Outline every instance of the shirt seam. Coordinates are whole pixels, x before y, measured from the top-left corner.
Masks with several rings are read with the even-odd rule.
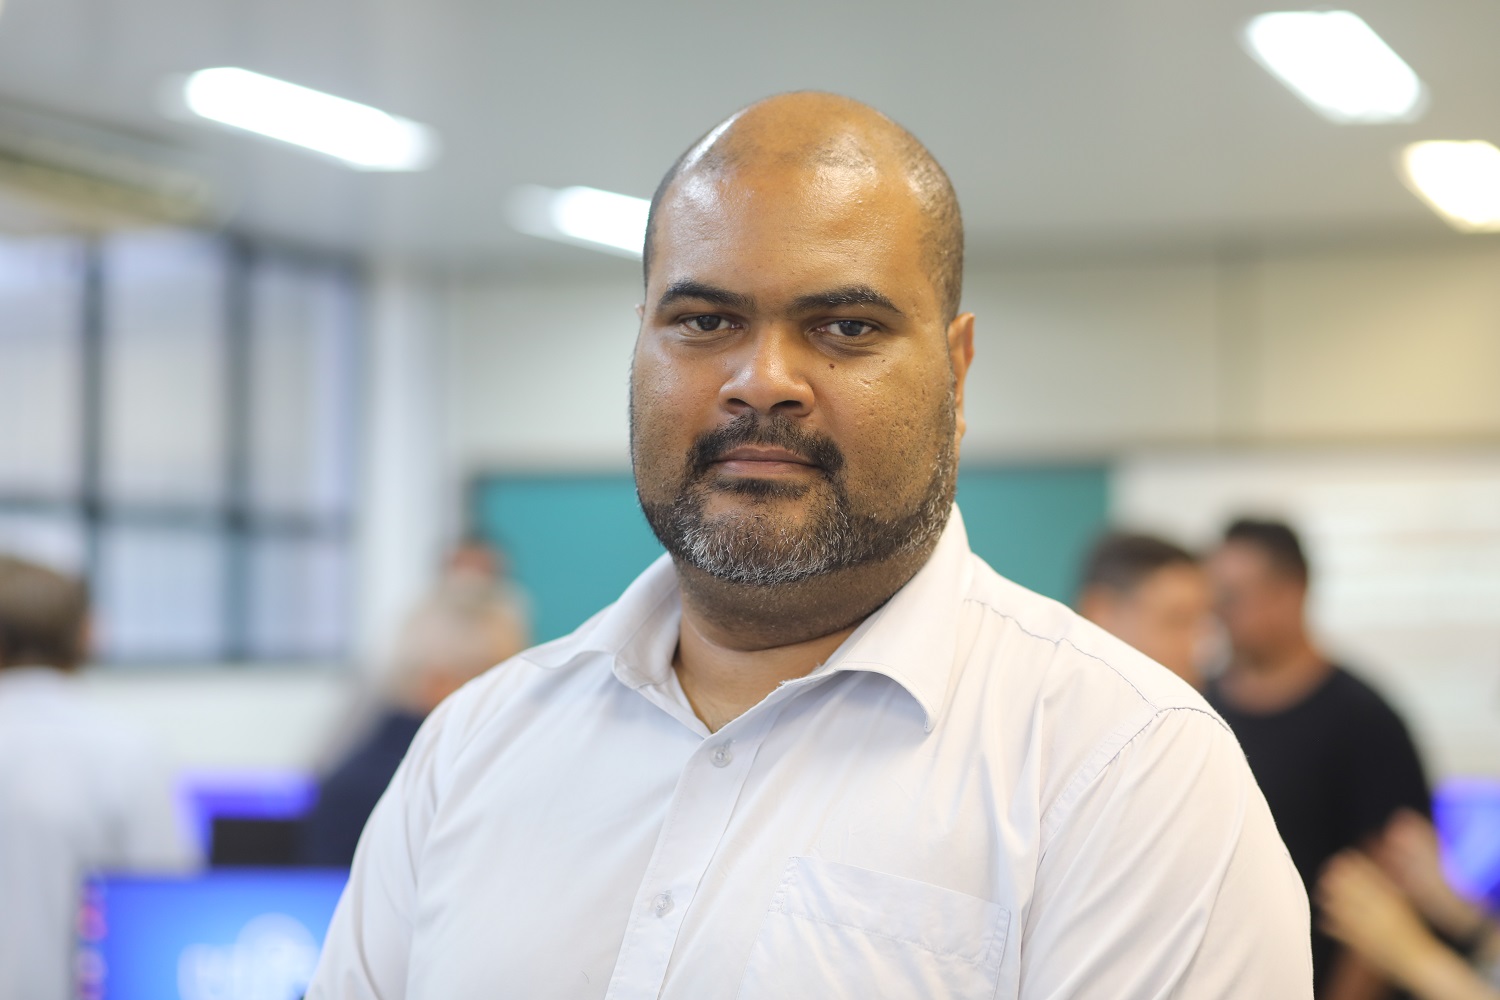
[[[1065,644],[1080,655],[1095,661],[1108,668],[1112,673],[1133,690],[1143,703],[1155,711],[1179,706],[1162,706],[1148,696],[1112,662],[1096,654],[1083,649],[1066,636],[1049,636],[1030,630],[1014,615],[998,608],[983,598],[972,596],[966,596],[962,599],[967,603],[975,603],[997,617],[1007,620],[1020,632],[1029,637],[1058,647]]]
[[[1097,743],[1088,757],[1075,771],[1058,797],[1044,812],[1039,823],[1042,836],[1038,859],[1045,856],[1057,829],[1066,819],[1086,788],[1102,776],[1124,751],[1159,720],[1172,713],[1187,712],[1198,714],[1210,719],[1216,727],[1233,736],[1226,724],[1212,711],[1194,706],[1182,705],[1158,707],[1132,731],[1124,732],[1127,724],[1122,724]]]

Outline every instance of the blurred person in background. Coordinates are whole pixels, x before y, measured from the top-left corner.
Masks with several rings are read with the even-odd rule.
[[[190,868],[196,861],[176,807],[172,770],[146,737],[87,705],[72,676],[86,657],[89,599],[83,582],[27,561],[0,555],[0,997],[22,1000],[64,1000],[73,996],[71,970],[75,919],[82,875],[91,870],[169,871]]]
[[[1207,576],[1197,558],[1183,548],[1151,535],[1111,532],[1095,542],[1084,565],[1076,606],[1083,616],[1176,673],[1195,688],[1203,687],[1199,661],[1205,640],[1212,627],[1212,596]]]
[[[502,554],[483,540],[468,537],[449,553],[437,584],[406,620],[398,639],[391,681],[379,716],[370,734],[321,782],[318,800],[303,827],[301,857],[307,865],[350,866],[362,828],[425,718],[446,697],[489,668],[514,656],[531,643],[526,598],[506,577]]]
[[[1420,1000],[1500,1000],[1500,928],[1485,911],[1454,889],[1444,876],[1436,832],[1425,816],[1402,809],[1367,853],[1351,850],[1336,856],[1325,868],[1316,890],[1325,930]]]
[[[1232,523],[1208,563],[1220,616],[1232,651],[1226,672],[1207,686],[1207,698],[1237,734],[1296,866],[1310,893],[1324,865],[1340,851],[1372,843],[1403,807],[1430,816],[1430,792],[1416,749],[1403,721],[1377,692],[1316,648],[1305,618],[1310,569],[1297,534],[1283,522],[1243,519]],[[1316,990],[1320,1000],[1352,1000],[1385,995],[1381,977],[1315,927],[1313,945]]]

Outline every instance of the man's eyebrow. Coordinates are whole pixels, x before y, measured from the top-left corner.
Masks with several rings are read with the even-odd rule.
[[[798,297],[792,305],[797,312],[809,312],[825,309],[853,306],[873,306],[901,317],[905,315],[889,298],[867,285],[852,285]]]
[[[694,300],[740,311],[748,312],[754,308],[754,299],[750,296],[693,280],[680,280],[669,285],[658,302],[656,308],[662,308],[681,300]]]

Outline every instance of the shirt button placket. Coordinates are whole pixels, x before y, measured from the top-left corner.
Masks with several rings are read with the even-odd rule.
[[[667,825],[662,828],[649,869],[654,886],[642,893],[635,916],[629,921],[605,1000],[642,1000],[660,996],[681,923],[692,905],[694,895],[723,838],[758,748],[780,713],[780,707],[765,706],[755,717],[739,720],[736,738],[712,737],[701,745],[693,761],[688,761],[674,794],[674,802],[691,803],[681,810],[669,808]]]

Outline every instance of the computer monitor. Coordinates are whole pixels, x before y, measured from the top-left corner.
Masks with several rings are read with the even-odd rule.
[[[1472,898],[1485,900],[1491,908],[1500,908],[1500,781],[1483,778],[1461,778],[1447,780],[1435,791],[1433,810],[1443,852],[1447,877],[1460,891]]]
[[[79,1000],[300,1000],[306,989],[348,872],[328,869],[219,869],[189,876],[101,875],[85,881],[79,917],[79,945],[76,964]]]
[[[286,769],[221,768],[188,770],[179,776],[178,793],[185,814],[192,826],[192,835],[202,854],[216,864],[289,864],[294,860],[290,850],[296,839],[291,830],[315,804],[319,793],[316,777],[310,772]]]

